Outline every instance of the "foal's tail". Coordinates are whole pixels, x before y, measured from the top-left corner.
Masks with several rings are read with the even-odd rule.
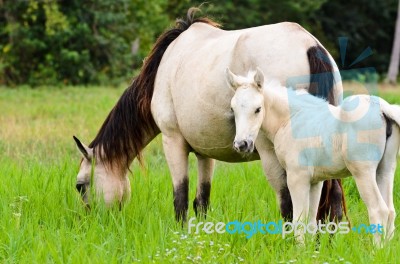
[[[380,99],[380,103],[382,112],[386,117],[393,121],[400,127],[400,106],[398,105],[394,105],[390,104],[384,100],[382,99]]]
[[[397,124],[398,127],[400,127],[400,106],[398,105],[394,105],[390,104],[384,100],[380,98],[380,102],[381,110],[387,122],[389,122],[391,121]],[[390,127],[389,128],[390,124],[388,124],[387,133],[387,138],[392,133],[392,129]],[[400,156],[400,148],[398,151],[398,156]]]

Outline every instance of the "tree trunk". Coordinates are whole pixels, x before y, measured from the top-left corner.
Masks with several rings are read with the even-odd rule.
[[[388,81],[392,84],[396,84],[397,80],[397,77],[399,69],[400,48],[400,0],[399,2],[397,16],[396,23],[395,32],[392,50],[389,68],[388,73]]]

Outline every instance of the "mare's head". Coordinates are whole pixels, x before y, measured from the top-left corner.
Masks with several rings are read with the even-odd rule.
[[[233,148],[238,152],[245,153],[249,153],[253,151],[256,138],[263,121],[265,113],[264,103],[264,99],[262,91],[262,87],[264,82],[264,76],[262,72],[259,68],[254,72],[250,71],[246,77],[242,76],[238,76],[234,74],[227,68],[226,71],[226,75],[229,86],[235,91],[235,93],[231,101],[231,109],[234,113],[235,119],[236,135],[233,144]]]
[[[76,188],[81,195],[84,202],[87,206],[93,199],[98,200],[103,200],[106,205],[111,205],[117,202],[120,204],[129,198],[130,194],[130,183],[127,175],[128,169],[121,164],[116,163],[112,164],[101,158],[100,151],[102,150],[95,148],[91,148],[80,142],[80,140],[74,136],[74,139],[78,148],[82,155],[79,172],[77,176]]]

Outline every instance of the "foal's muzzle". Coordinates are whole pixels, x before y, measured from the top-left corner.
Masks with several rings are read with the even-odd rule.
[[[251,152],[254,150],[254,142],[251,140],[235,140],[233,143],[233,148],[238,152],[250,153]]]

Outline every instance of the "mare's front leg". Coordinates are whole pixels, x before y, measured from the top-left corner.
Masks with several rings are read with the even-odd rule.
[[[188,166],[189,145],[180,133],[175,133],[167,136],[163,134],[162,138],[163,146],[166,158],[170,171],[173,183],[174,193],[174,200],[175,216],[177,221],[182,221],[182,223],[186,221],[188,206],[188,193],[189,189]]]
[[[201,156],[201,155],[197,154],[198,164],[198,181],[196,193],[196,197],[193,202],[193,206],[195,213],[197,217],[206,217],[207,210],[209,205],[209,201],[211,189],[211,181],[215,165],[215,160]]]
[[[286,173],[284,169],[280,164],[277,157],[272,144],[269,140],[265,138],[260,134],[256,143],[256,147],[260,157],[264,171],[268,181],[271,185],[276,193],[277,198],[280,206],[280,211],[283,218],[287,221],[292,221],[292,203],[289,191],[286,180]]]

